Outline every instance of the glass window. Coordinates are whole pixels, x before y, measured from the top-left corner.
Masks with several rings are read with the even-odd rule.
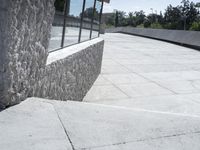
[[[81,35],[81,41],[85,41],[90,39],[91,24],[92,22],[93,14],[94,0],[86,0],[85,7],[85,9],[83,13],[83,21]]]
[[[66,10],[66,14],[65,35],[64,46],[66,46],[78,43],[80,29],[81,15],[83,4],[83,0],[67,0],[67,6],[68,6]]]
[[[102,2],[99,0],[97,0],[96,3],[94,15],[93,28],[92,34],[92,38],[94,38],[98,37],[99,33],[100,21],[100,14]]]
[[[50,51],[53,50],[61,48],[61,43],[63,30],[64,16],[64,8],[65,0],[56,0],[54,6],[55,4],[55,14],[53,23],[51,33],[51,37],[49,45],[49,49]]]
[[[49,45],[49,50],[51,51],[68,46],[74,44],[84,41],[88,40],[92,38],[98,37],[99,33],[100,15],[101,7],[102,3],[101,0],[56,0],[54,6],[55,4],[55,14],[51,32],[51,37]]]

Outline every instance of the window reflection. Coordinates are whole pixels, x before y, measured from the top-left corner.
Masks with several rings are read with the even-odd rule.
[[[100,14],[102,2],[101,2],[98,0],[96,2],[96,3],[94,15],[93,28],[92,34],[92,38],[98,37],[99,33],[100,21]]]
[[[66,10],[67,11],[66,16],[65,34],[64,46],[66,46],[78,43],[80,27],[80,21],[81,23],[80,19],[81,17],[80,15],[82,11],[83,1],[84,0],[67,0],[67,6],[68,6]]]
[[[99,22],[102,4],[101,0],[56,0],[54,6],[55,4],[55,14],[51,32],[51,37],[49,46],[49,50],[51,51],[55,50],[74,44],[84,41],[88,40],[92,38],[98,37],[99,31],[99,26],[100,22]]]
[[[94,7],[93,9],[94,4],[94,0],[86,0],[85,9],[83,13],[83,21],[82,28],[81,37],[81,41],[85,41],[90,39],[91,23],[92,23],[93,13]]]
[[[64,8],[65,0],[56,0],[54,5],[55,7],[55,12],[54,19],[51,32],[51,37],[49,46],[49,50],[54,50],[60,48],[61,48],[61,43],[63,30],[64,16]]]

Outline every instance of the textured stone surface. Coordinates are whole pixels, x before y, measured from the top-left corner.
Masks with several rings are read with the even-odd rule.
[[[172,42],[189,45],[191,46],[200,47],[200,41],[199,43],[200,36],[200,32],[196,31],[189,31],[173,30],[155,29],[144,29],[140,28],[126,27],[120,27],[116,28],[108,29],[105,31],[109,33],[118,32],[126,33],[130,34],[142,36],[159,39]]]
[[[54,0],[36,0],[38,1],[30,0],[1,0],[0,11],[0,76],[0,107],[4,107],[6,106],[15,104],[26,98],[33,83],[37,80],[38,72],[45,67],[46,59],[48,55],[48,51],[47,49],[49,41],[50,35],[51,25],[53,21],[54,11]]]
[[[103,49],[103,40],[100,41],[81,50],[76,53],[72,54],[67,57],[57,61],[55,61],[47,65],[48,49],[51,27],[55,11],[54,6],[54,0],[36,0],[38,1],[30,0],[16,0],[18,1],[9,0],[5,1],[1,0],[0,11],[0,86],[0,109],[20,102],[30,96],[45,97],[60,100],[82,100],[86,93],[90,88],[96,79],[101,69],[101,64]]]
[[[100,74],[103,51],[104,41],[99,39],[99,42],[87,46],[87,47],[64,58],[51,63],[46,66],[45,70],[41,70],[39,79],[33,87],[32,85],[32,91],[29,96],[31,96],[61,100],[70,100],[81,101],[91,87],[98,76]],[[77,46],[81,46],[81,44]]]

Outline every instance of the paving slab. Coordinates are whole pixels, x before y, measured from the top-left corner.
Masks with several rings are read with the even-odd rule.
[[[138,106],[131,105],[133,99],[141,99],[141,105],[150,106],[149,109],[154,108],[156,111],[157,107],[153,107],[151,103],[157,106],[154,102],[154,97],[160,97],[160,102],[158,103],[168,106],[177,106],[181,104],[187,106],[184,101],[177,100],[179,96],[183,97],[187,94],[194,95],[200,93],[200,73],[199,68],[200,52],[192,49],[161,41],[118,33],[113,34],[104,34],[105,43],[102,72],[97,82],[101,81],[100,85],[104,85],[104,88],[100,88],[95,85],[90,90],[84,101],[98,103],[115,105],[119,106],[119,104],[129,107],[129,105],[134,108]],[[110,84],[129,97],[114,97],[120,93],[109,90],[106,85]],[[107,98],[109,94],[116,93],[112,98]],[[168,99],[168,95],[172,96],[169,101]],[[193,106],[188,106],[189,111]],[[146,99],[151,99],[151,101],[146,101]],[[191,99],[187,100],[191,102]],[[106,93],[105,95],[101,93]]]
[[[200,104],[200,95],[198,94],[187,94],[183,95],[173,95],[157,96],[145,97],[141,97],[125,99],[115,99],[110,100],[106,99],[97,101],[88,101],[91,103],[102,104],[106,105],[123,107],[127,108],[142,109],[153,111],[167,112],[172,113],[185,114],[189,115],[200,116],[200,108],[199,110]]]
[[[200,119],[198,116],[178,114],[174,113],[157,112],[145,110],[136,109],[132,109],[102,105],[91,104],[72,102],[67,102],[67,105],[63,102],[55,102],[54,104],[64,125],[75,148],[76,149],[86,149],[90,150],[95,149],[119,149],[128,150],[133,149],[144,150],[147,148],[152,149],[157,149],[161,148],[165,150],[172,149],[181,150],[186,148],[189,149],[198,150],[200,147],[200,125],[199,127]]]
[[[127,95],[122,91],[120,89],[113,85],[99,85],[95,86],[95,84],[92,88],[87,94],[84,99],[86,101],[97,101],[103,99],[101,98],[112,99],[118,99],[129,98],[129,96]]]
[[[0,112],[0,127],[1,131],[0,138],[0,150],[45,150],[79,150],[83,149],[88,150],[129,150],[134,148],[136,150],[191,150],[199,150],[200,148],[200,84],[200,69],[198,65],[200,62],[200,52],[191,49],[160,41],[122,34],[117,33],[104,35],[105,41],[105,50],[103,58],[103,62],[102,73],[84,99],[85,102],[81,103],[68,101],[64,102],[34,98],[30,98],[18,105]]]
[[[138,84],[134,84],[118,85],[118,86],[121,90],[129,96],[132,97],[138,97],[138,96],[140,97],[151,96],[166,95],[173,94],[173,92],[166,88],[160,86],[154,83],[136,83]]]
[[[180,81],[166,81],[156,82],[163,87],[165,87],[178,94],[185,94],[196,93],[200,93],[200,83],[199,85],[200,81],[199,83],[200,80],[184,80]]]
[[[113,74],[103,75],[103,77],[112,83],[116,85],[120,84],[124,84],[137,83],[149,83],[150,81],[138,75],[133,73],[128,73],[130,74]]]
[[[69,140],[64,131],[64,129],[52,104],[43,102],[33,98],[34,99],[29,99],[25,101],[18,105],[12,107],[0,112],[0,132],[1,130],[0,139],[0,149],[3,150],[72,150]]]
[[[109,149],[114,150],[129,150],[133,148],[137,150],[144,150],[148,149],[153,150],[157,150],[161,149],[165,150],[174,149],[179,150],[188,149],[199,150],[200,146],[200,116],[196,115],[176,113],[160,111],[152,111],[144,109],[136,109],[132,108],[92,104],[69,101],[65,102],[34,98],[30,98],[18,105],[1,112],[0,115],[0,127],[3,132],[0,135],[0,146],[2,150],[53,150],[84,150],[105,150]]]
[[[113,119],[126,114],[124,111],[133,110],[135,115],[133,122],[137,124],[138,128],[136,126],[134,134],[140,139],[130,140],[129,138],[132,134],[133,130],[128,130],[128,133],[123,132],[120,127],[116,125],[112,131],[106,131],[115,137],[117,135],[111,132],[116,128],[122,131],[118,136],[123,140],[111,139],[114,141],[110,143],[105,143],[99,140],[101,144],[97,146],[89,147],[86,149],[109,150],[121,150],[126,149],[147,150],[176,150],[199,149],[199,133],[195,134],[175,134],[172,136],[160,136],[158,132],[166,133],[162,130],[169,129],[171,122],[174,126],[171,131],[175,129],[181,130],[184,128],[177,124],[173,124],[174,120],[178,121],[180,119],[186,117],[199,117],[200,115],[200,62],[200,52],[192,49],[160,41],[140,37],[117,33],[113,34],[104,34],[105,44],[103,62],[104,60],[103,70],[101,75],[118,89],[127,95],[129,98],[108,98],[101,95],[104,91],[109,91],[105,88],[101,89],[97,89],[95,85],[91,89],[93,92],[95,88],[95,93],[92,97],[89,91],[90,99],[84,99],[85,102],[93,104],[107,106],[111,111],[110,107],[119,109],[119,114],[113,110],[113,117],[109,116],[108,110],[105,115]],[[153,125],[157,129],[149,128],[154,121],[155,114],[160,116],[159,121]],[[131,116],[129,113],[124,118],[119,120],[126,122],[125,128],[128,129],[129,123],[134,129],[135,125],[127,122],[123,119]],[[154,116],[150,119],[144,114],[140,116],[139,114],[136,110],[150,113],[148,115]],[[142,133],[138,133],[144,124],[146,125],[143,130],[146,138],[141,137]],[[150,137],[149,139],[149,133],[151,130],[153,134],[158,135],[158,138]],[[148,122],[140,123],[140,120],[148,120]],[[192,125],[187,127],[189,130],[195,126]],[[100,85],[105,85],[102,81]],[[95,97],[100,97],[94,101]],[[178,118],[171,119],[172,116]],[[163,119],[168,122],[163,123]],[[113,61],[108,61],[108,58]],[[130,122],[131,118],[128,118]],[[140,119],[136,117],[141,117]]]

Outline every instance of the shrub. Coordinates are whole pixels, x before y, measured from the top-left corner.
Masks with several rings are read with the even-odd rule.
[[[198,22],[193,22],[190,28],[190,30],[199,31],[200,31],[200,21]]]
[[[136,27],[138,28],[144,28],[144,24],[141,24]]]
[[[167,23],[163,24],[163,28],[167,29],[178,30],[183,30],[183,25],[182,25],[180,21],[180,23],[178,22],[175,22],[171,23]]]
[[[162,25],[158,23],[154,23],[152,24],[151,24],[150,28],[157,29],[163,29]]]
[[[147,28],[151,26],[151,22],[149,20],[145,20],[144,23],[144,27]]]

